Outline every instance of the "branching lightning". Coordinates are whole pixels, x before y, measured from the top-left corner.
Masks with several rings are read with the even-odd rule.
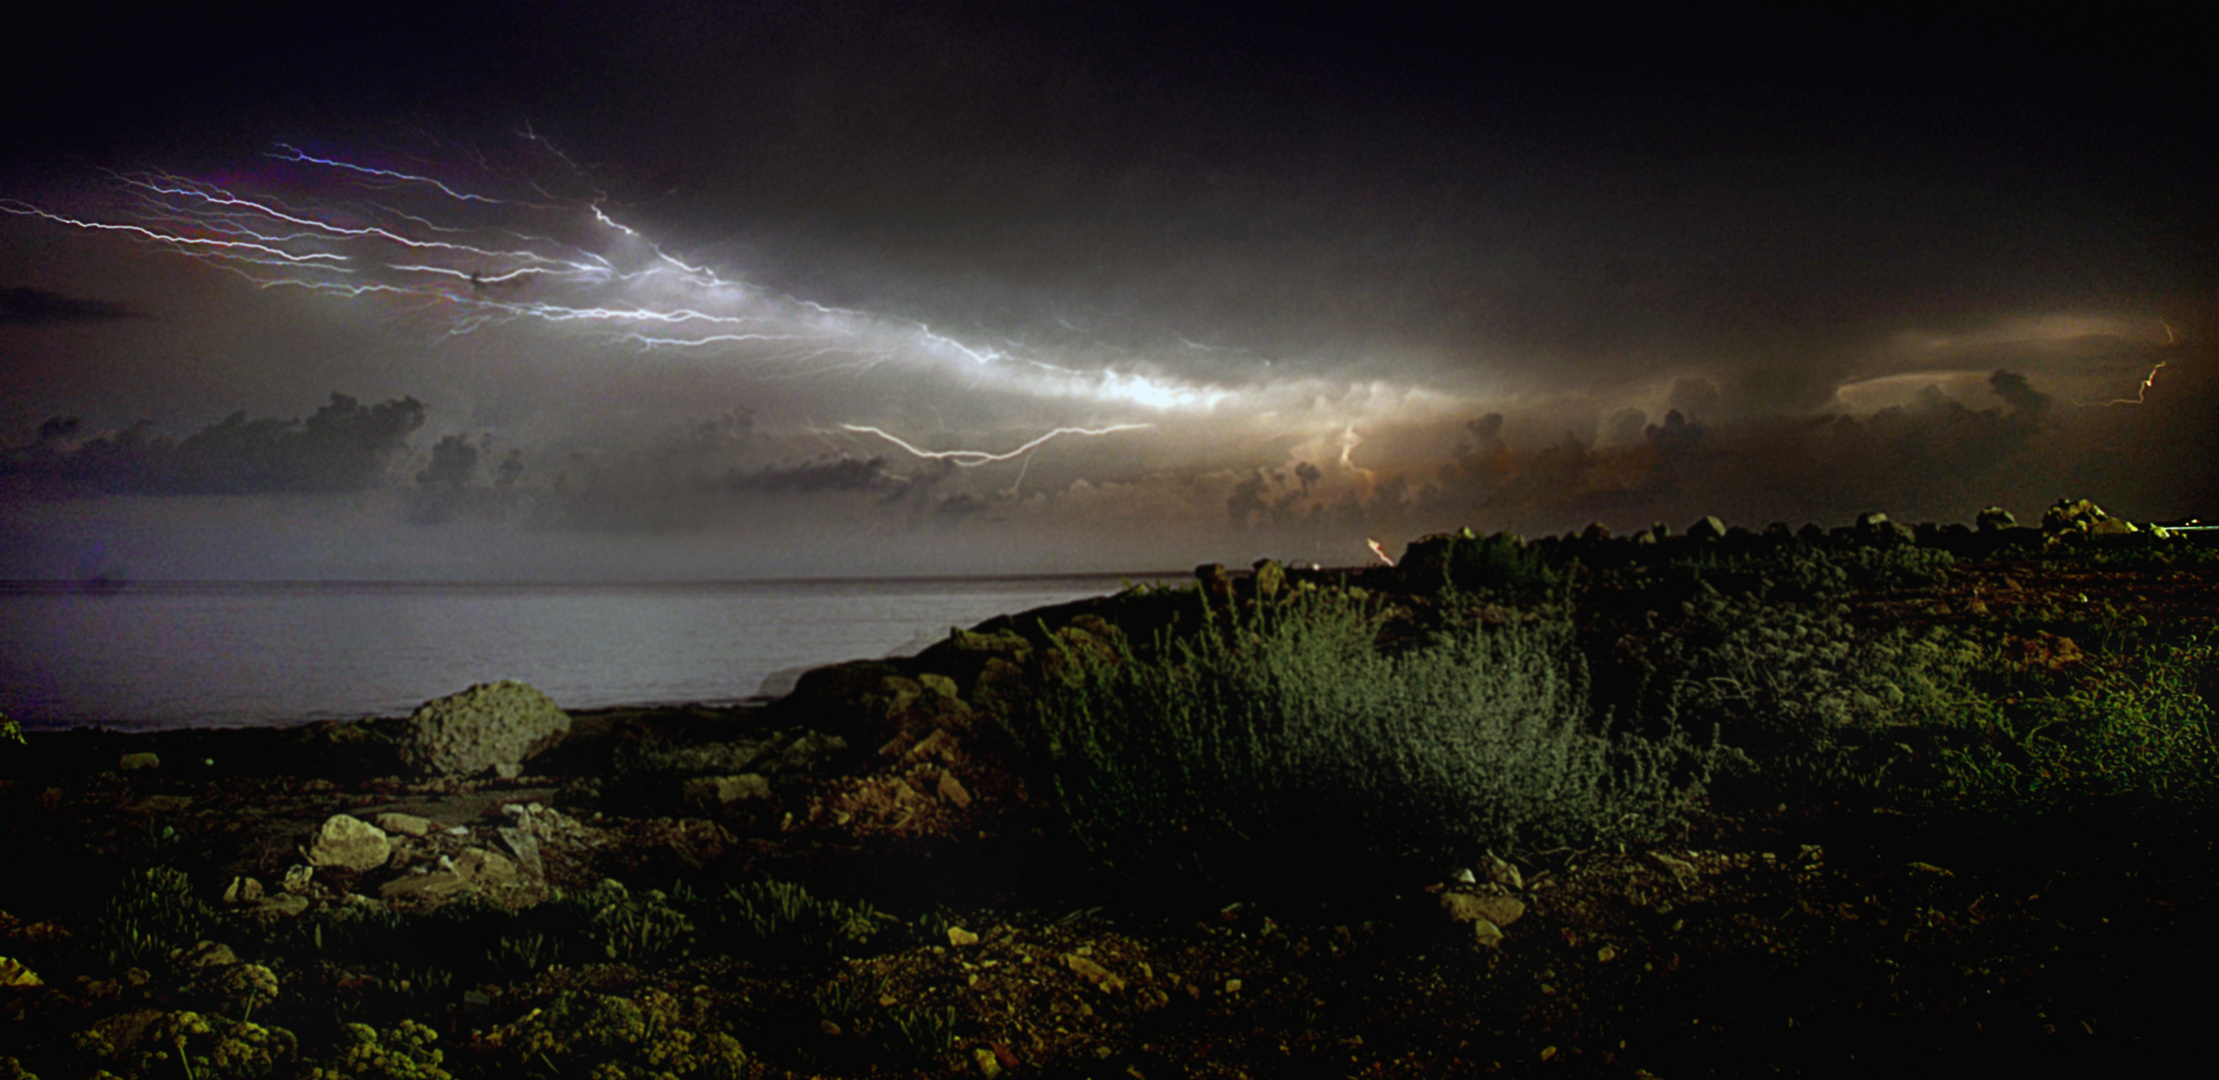
[[[1045,399],[1073,398],[1157,410],[1207,411],[1225,397],[1225,391],[1109,368],[1080,370],[964,341],[912,319],[839,308],[777,293],[675,255],[611,213],[605,193],[568,198],[486,168],[470,183],[280,143],[264,154],[261,169],[213,180],[160,171],[114,172],[85,200],[99,212],[56,209],[0,198],[0,211],[86,231],[121,236],[234,272],[265,288],[296,288],[344,298],[375,299],[450,336],[466,336],[504,325],[540,325],[648,353],[677,351],[729,360],[763,377],[866,370],[890,363],[946,370],[1014,394]],[[556,160],[572,178],[585,173],[542,137],[528,130],[519,134],[532,154]],[[1095,432],[1067,427],[1048,437]]]

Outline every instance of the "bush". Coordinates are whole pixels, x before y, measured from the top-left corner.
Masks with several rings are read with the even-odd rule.
[[[1787,795],[1833,797],[1878,784],[1880,763],[1857,749],[1887,740],[1893,729],[1958,715],[1980,696],[1967,682],[1982,654],[1974,644],[1948,631],[1859,633],[1842,605],[1735,602],[1714,596],[1686,605],[1687,619],[1657,641],[1646,656],[1646,686],[1638,696],[1638,712],[1667,728],[1716,733],[1747,760],[1732,787],[1767,805]]]
[[[2110,800],[2181,805],[2209,799],[2219,781],[2219,742],[2214,739],[2214,712],[2199,687],[2219,661],[2219,652],[2208,645],[2161,647],[2127,667],[2105,668],[2083,685],[2057,697],[2011,697],[1962,714],[1927,731],[1939,782],[1922,786],[1926,804],[2022,816],[2044,810]]]
[[[1711,755],[1678,739],[1606,738],[1589,730],[1585,678],[1564,621],[1446,630],[1388,656],[1376,644],[1388,612],[1375,600],[1338,590],[1316,590],[1230,614],[1211,612],[1200,627],[1178,638],[1160,637],[1145,659],[1125,645],[1056,648],[1047,658],[1051,677],[1037,707],[1038,734],[1011,732],[1044,760],[1076,837],[1109,872],[1134,884],[1195,876],[1231,889],[1341,880],[1426,862],[1433,872],[1487,847],[1506,852],[1577,841],[1655,837],[1675,823],[1708,770]]]
[[[1525,592],[1553,587],[1563,582],[1562,574],[1550,568],[1542,553],[1511,534],[1497,533],[1482,537],[1459,535],[1449,539],[1443,557],[1443,583],[1449,590]]]

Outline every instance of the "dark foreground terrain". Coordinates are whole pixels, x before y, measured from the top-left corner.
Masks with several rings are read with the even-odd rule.
[[[2219,886],[2208,789],[2219,563],[2188,544],[2101,545],[2052,531],[1960,554],[1894,534],[1524,543],[1481,537],[1416,548],[1397,571],[1201,574],[1195,589],[1131,593],[982,625],[917,658],[826,668],[771,706],[589,711],[513,779],[437,776],[410,762],[400,720],[268,730],[35,733],[0,756],[0,1077],[326,1077],[1125,1076],[1802,1075],[2174,1065],[2202,1060]],[[1390,650],[1454,625],[1494,634],[1552,611],[1570,624],[1595,707],[1654,729],[1665,719],[1740,751],[1644,824],[1575,821],[1468,844],[1429,823],[1440,791],[1379,800],[1355,780],[1310,789],[1303,825],[1266,837],[1252,789],[1187,792],[1215,817],[1084,780],[1071,736],[1049,753],[1025,728],[1094,653],[1118,679],[1161,659],[1188,611],[1264,609],[1351,590],[1388,613],[1379,638]],[[1217,826],[1257,839],[1249,859],[1208,838]],[[1259,631],[1234,645],[1259,656],[1295,639]],[[1774,693],[1840,704],[1815,719]],[[1114,810],[1147,828],[1089,826]]]

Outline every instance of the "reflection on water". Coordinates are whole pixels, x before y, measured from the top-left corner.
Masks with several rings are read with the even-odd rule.
[[[740,700],[756,694],[767,676],[786,669],[889,654],[1001,614],[1117,591],[1118,575],[1057,577],[577,585],[477,585],[364,583],[133,583],[96,590],[66,583],[0,583],[0,708],[32,727],[95,722],[121,727],[253,724],[404,714],[423,700],[496,678],[522,678],[571,708],[656,702]]]

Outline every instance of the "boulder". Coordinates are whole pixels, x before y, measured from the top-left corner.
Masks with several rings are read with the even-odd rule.
[[[160,762],[158,755],[151,752],[122,753],[119,760],[119,768],[123,771],[133,771],[159,768]]]
[[[1990,506],[1978,512],[1976,516],[1976,528],[1983,533],[1996,532],[2015,527],[2017,523],[2015,517],[2009,512],[1999,506]]]
[[[334,867],[359,871],[372,869],[384,865],[391,855],[392,845],[386,834],[375,826],[345,814],[338,814],[328,818],[321,828],[316,839],[305,853],[310,865],[316,867]]]
[[[402,753],[412,766],[426,771],[453,776],[471,776],[490,771],[511,776],[518,774],[522,761],[556,744],[568,733],[572,719],[545,694],[520,681],[506,680],[469,687],[462,692],[423,703],[409,718],[402,740]]]

